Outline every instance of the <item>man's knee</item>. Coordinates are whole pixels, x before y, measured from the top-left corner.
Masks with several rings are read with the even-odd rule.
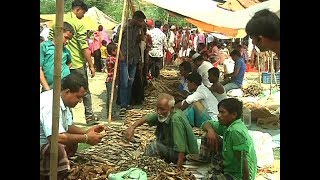
[[[76,144],[73,144],[65,146],[65,148],[64,148],[66,152],[68,157],[74,156],[77,151],[78,147],[78,143],[74,143]]]

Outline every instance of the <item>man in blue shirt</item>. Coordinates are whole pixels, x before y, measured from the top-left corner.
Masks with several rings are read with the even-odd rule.
[[[230,54],[231,57],[233,61],[235,61],[234,71],[231,74],[227,74],[224,76],[225,82],[223,82],[226,93],[227,92],[230,90],[235,89],[242,88],[242,83],[243,81],[246,68],[246,66],[243,58],[238,50],[233,50]]]

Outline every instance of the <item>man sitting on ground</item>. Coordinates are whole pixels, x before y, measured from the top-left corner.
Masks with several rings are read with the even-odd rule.
[[[201,75],[202,79],[202,83],[207,87],[211,87],[212,83],[211,84],[208,78],[208,70],[212,68],[213,66],[210,62],[206,61],[205,60],[199,53],[196,53],[191,56],[191,57],[195,66],[196,66],[197,70],[197,72]]]
[[[223,85],[219,82],[220,72],[218,68],[214,67],[208,70],[209,77],[209,81],[213,84],[212,85],[210,88],[211,91],[216,98],[217,98],[218,102],[219,102],[224,99],[227,98],[227,95]]]
[[[60,108],[59,124],[58,145],[58,180],[63,179],[67,174],[70,167],[68,158],[76,153],[78,145],[78,143],[86,143],[91,145],[95,145],[99,143],[104,135],[98,134],[106,128],[100,124],[92,127],[87,131],[74,125],[72,114],[70,108],[74,108],[79,102],[81,102],[87,90],[87,83],[83,76],[76,72],[67,76],[63,79],[61,87]],[[50,144],[52,132],[52,117],[53,89],[40,94],[40,177],[43,179],[49,179],[50,165]]]
[[[177,163],[177,168],[181,169],[185,159],[185,155],[190,154],[198,154],[198,147],[197,140],[191,127],[186,117],[182,111],[174,108],[175,101],[172,95],[163,93],[158,96],[157,102],[157,112],[145,116],[136,122],[126,130],[126,137],[130,140],[132,140],[134,133],[135,128],[144,124],[147,123],[151,126],[157,126],[155,133],[157,139],[148,146],[144,155],[151,156],[159,156],[169,162]]]
[[[226,74],[224,77],[225,81],[221,84],[224,84],[225,91],[228,92],[229,90],[242,88],[242,85],[245,73],[246,67],[246,65],[243,58],[242,59],[241,53],[237,50],[233,50],[230,54],[231,57],[234,62],[235,60],[234,71],[230,74]]]
[[[213,159],[215,159],[212,164],[212,177],[208,178],[214,180],[218,179],[233,180],[254,180],[257,172],[257,160],[255,151],[253,141],[251,137],[248,132],[247,128],[241,119],[242,115],[242,111],[243,105],[240,101],[234,98],[229,98],[221,101],[218,106],[219,110],[218,121],[219,122],[210,120],[204,123],[201,127],[207,134],[207,138],[208,146],[219,154]],[[219,135],[223,137],[223,144],[219,144],[222,140]],[[221,167],[221,161],[223,161],[223,167]],[[222,153],[223,158],[219,156]]]
[[[217,109],[218,101],[216,98],[207,87],[202,84],[202,79],[201,77],[198,73],[194,72],[187,76],[187,78],[188,88],[190,92],[194,92],[190,95],[184,100],[176,105],[175,107],[185,111],[184,112],[188,119],[191,126],[193,126],[200,127],[202,123],[210,119],[213,120],[217,120],[218,108]]]

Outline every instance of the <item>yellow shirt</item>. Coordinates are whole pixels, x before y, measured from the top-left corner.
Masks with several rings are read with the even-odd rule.
[[[102,59],[106,59],[107,57],[107,51],[106,46],[101,46],[100,50],[101,52],[101,57]]]
[[[77,69],[83,67],[86,63],[87,62],[84,56],[83,49],[89,48],[88,47],[87,36],[86,34],[87,32],[85,28],[82,20],[78,19],[74,13],[73,12],[69,12],[64,15],[64,21],[67,22],[72,25],[75,31],[73,38],[69,41],[66,47],[70,52],[72,57],[72,67],[69,69]],[[54,32],[52,31],[55,29],[54,24],[51,29],[50,37],[53,39]]]

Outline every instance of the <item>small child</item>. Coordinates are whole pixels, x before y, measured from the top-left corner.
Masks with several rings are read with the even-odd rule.
[[[102,40],[102,45],[100,49],[101,53],[101,60],[102,68],[103,66],[102,72],[106,72],[107,74],[105,66],[106,64],[106,59],[108,54],[107,53],[107,42],[106,40]]]
[[[248,130],[242,120],[243,105],[242,102],[235,98],[229,98],[221,101],[218,105],[219,113],[218,117],[219,121],[215,121],[211,120],[204,122],[201,127],[207,133],[207,137],[208,147],[219,153],[216,155],[221,155],[222,152],[223,160],[221,156],[215,156],[215,157],[212,163],[212,176],[208,179],[241,179],[254,180],[257,172],[257,162],[256,153],[254,148],[254,144],[252,139],[248,132]],[[223,145],[219,144],[219,140],[221,142],[223,141]],[[219,136],[224,136],[222,141]],[[221,161],[223,162],[223,166],[222,166]]]
[[[107,70],[108,74],[107,72],[108,75],[106,79],[106,85],[107,93],[106,102],[107,114],[107,118],[109,115],[109,104],[111,97],[111,93],[113,78],[113,74],[116,73],[114,67],[115,69],[116,57],[117,51],[117,47],[115,43],[111,42],[107,45],[107,49],[108,57],[106,58],[106,62],[105,66]],[[115,114],[117,111],[116,106],[117,90],[117,86],[115,85],[114,95],[113,99],[112,108],[112,117],[117,117],[117,115]]]
[[[53,87],[54,66],[54,62],[55,46],[56,42],[55,41],[47,40],[49,41],[45,41],[40,44],[40,82],[42,86],[42,92],[47,91],[54,88]],[[69,23],[65,22],[63,24],[63,43],[62,60],[61,75],[61,79],[62,79],[71,73],[69,68],[71,65],[71,56],[70,52],[65,46],[69,40],[73,37],[74,33],[74,29]]]
[[[223,85],[219,82],[220,74],[220,72],[218,68],[214,67],[208,70],[209,80],[211,84],[212,82],[212,86],[209,88],[214,96],[217,98],[218,102],[222,101],[222,100],[227,98],[227,95]]]

